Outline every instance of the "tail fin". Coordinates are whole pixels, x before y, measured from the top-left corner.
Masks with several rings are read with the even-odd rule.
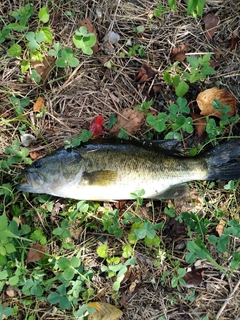
[[[224,143],[205,153],[203,156],[206,160],[208,165],[208,175],[206,180],[223,180],[240,179],[240,138],[236,138]]]

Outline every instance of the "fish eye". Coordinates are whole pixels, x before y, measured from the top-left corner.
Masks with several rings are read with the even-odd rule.
[[[37,168],[41,168],[42,164],[40,160],[36,160],[34,163],[34,167]]]

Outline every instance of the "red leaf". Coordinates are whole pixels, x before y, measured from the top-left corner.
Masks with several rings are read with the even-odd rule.
[[[93,136],[98,136],[103,134],[103,130],[102,126],[103,122],[103,117],[100,115],[96,117],[90,126],[89,130],[93,133]]]

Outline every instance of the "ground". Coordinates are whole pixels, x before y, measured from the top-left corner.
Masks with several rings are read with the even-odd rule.
[[[214,87],[224,88],[235,96],[238,109],[240,96],[240,57],[239,34],[240,1],[206,1],[202,18],[186,14],[186,1],[177,1],[177,11],[169,9],[157,18],[154,13],[159,3],[165,8],[169,8],[166,1],[147,0],[119,1],[64,1],[58,0],[48,2],[50,19],[47,24],[53,35],[53,43],[48,45],[48,49],[58,42],[74,51],[80,63],[75,67],[58,68],[50,61],[51,71],[37,83],[30,78],[29,71],[23,74],[21,70],[21,61],[28,58],[27,45],[19,58],[5,53],[10,45],[10,39],[0,44],[1,60],[0,79],[1,113],[0,128],[1,132],[0,155],[16,140],[20,140],[21,132],[31,134],[37,139],[29,148],[32,159],[40,157],[63,146],[65,139],[81,134],[83,129],[88,129],[95,118],[100,115],[104,118],[103,135],[108,136],[107,124],[111,115],[119,116],[124,108],[133,108],[152,98],[151,113],[167,112],[169,105],[175,102],[177,98],[172,85],[165,83],[164,72],[174,62],[172,49],[186,45],[187,55],[198,57],[211,52],[211,64],[217,72],[201,82],[191,84],[186,97],[193,112],[200,113],[195,101],[199,92]],[[40,203],[31,194],[29,198],[14,190],[14,197],[7,203],[3,191],[3,210],[11,221],[13,204],[26,203],[19,221],[42,228],[48,237],[47,250],[49,255],[70,257],[79,254],[86,270],[93,270],[94,275],[89,286],[95,290],[89,301],[103,301],[118,306],[123,312],[122,319],[130,320],[151,319],[240,319],[239,270],[230,268],[231,253],[240,251],[240,243],[238,237],[231,236],[228,251],[219,253],[214,245],[207,241],[207,235],[217,235],[215,230],[220,221],[239,220],[239,207],[240,193],[237,187],[229,191],[223,188],[225,183],[191,183],[191,194],[179,200],[159,202],[144,201],[142,207],[131,201],[120,203],[118,221],[125,232],[119,238],[105,230],[100,222],[104,210],[114,211],[118,205],[103,203],[95,206],[87,220],[77,221],[79,225],[70,223],[71,239],[75,247],[66,251],[61,246],[62,239],[51,238],[51,231],[58,226],[67,209],[77,202],[54,198],[50,200],[53,208],[48,215],[42,212]],[[119,255],[123,244],[128,243],[129,225],[121,224],[121,220],[126,212],[139,216],[152,224],[163,223],[164,227],[156,232],[161,240],[159,248],[149,247],[141,240],[134,248],[135,264],[128,272],[117,294],[113,289],[113,278],[108,279],[105,272],[99,272],[105,261],[97,255],[96,250],[101,243],[107,243],[112,257]],[[177,215],[183,212],[196,215],[209,230],[200,232],[213,259],[222,267],[221,271],[206,258],[197,258],[195,264],[201,279],[195,287],[177,286],[173,287],[171,283],[173,277],[177,277],[177,269],[192,266],[185,260],[187,252],[187,241],[198,238],[198,229],[191,230],[165,213],[164,208],[175,208]],[[45,301],[35,300],[28,305],[20,289],[15,289],[13,297],[7,294],[5,284],[0,295],[3,306],[20,306],[18,315],[12,315],[8,319],[74,319],[71,309],[65,311]],[[92,55],[86,55],[74,46],[72,38],[81,21],[88,18],[96,33],[98,42]],[[3,1],[0,6],[2,28],[13,19],[9,14],[28,3],[24,1],[15,2]],[[1,176],[3,184],[18,182],[23,165],[15,164],[11,170],[2,170]],[[210,12],[219,20],[214,34],[211,39],[207,39],[203,18]],[[205,135],[183,134],[184,146],[188,148],[204,143]],[[154,69],[155,75],[142,83],[135,79],[143,63]],[[38,10],[45,6],[45,2],[33,0],[35,15],[28,21],[28,31],[35,31],[38,26],[37,19]],[[219,137],[240,137],[240,123],[236,120],[233,125],[227,127]],[[16,112],[16,103],[11,98],[29,98],[29,102],[22,112]],[[121,38],[114,44],[104,42],[104,38],[109,31],[117,33]],[[44,108],[40,113],[34,111],[33,107],[38,97],[42,97]],[[151,131],[146,124],[136,131],[136,137],[141,138]],[[188,69],[187,60],[179,63],[183,71]],[[37,267],[33,263],[27,266],[29,273]],[[34,208],[35,216],[28,215],[28,208]],[[23,45],[19,35],[14,41]],[[163,139],[163,135],[155,133],[155,138]],[[79,298],[79,306],[88,299]],[[129,51],[135,47],[136,52],[130,56]],[[30,71],[37,67],[32,63]],[[138,53],[143,47],[144,55]],[[126,260],[120,255],[122,264]],[[0,159],[7,159],[5,154]]]

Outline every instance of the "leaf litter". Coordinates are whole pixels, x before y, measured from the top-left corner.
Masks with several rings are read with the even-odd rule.
[[[221,50],[224,54],[229,51],[233,50],[231,54],[217,66],[217,74],[226,88],[230,88],[234,95],[239,99],[239,48],[238,41],[234,39],[231,50],[229,40],[233,32],[239,28],[237,19],[239,8],[233,3],[225,2],[224,7],[219,0],[217,6],[215,1],[208,2],[207,9],[214,8],[221,22],[216,28],[210,45],[200,37],[201,31],[199,27],[202,20],[186,16],[184,11],[179,15],[171,10],[167,15],[172,25],[166,24],[163,16],[152,25],[152,29],[146,27],[141,39],[134,35],[132,25],[139,25],[152,7],[158,3],[143,1],[139,7],[136,2],[122,0],[118,8],[109,1],[100,2],[103,7],[101,21],[94,15],[96,11],[95,2],[80,2],[85,8],[102,40],[112,20],[115,29],[121,36],[121,40],[117,43],[112,55],[117,70],[108,69],[103,71],[96,57],[81,56],[81,68],[76,71],[68,69],[68,74],[57,79],[55,71],[45,77],[47,85],[41,93],[41,87],[37,89],[40,94],[44,92],[49,103],[47,107],[48,114],[40,118],[34,117],[36,127],[43,135],[50,147],[54,150],[62,146],[66,136],[78,134],[85,128],[89,127],[94,116],[102,114],[106,120],[112,113],[120,114],[122,110],[142,103],[147,95],[143,90],[144,84],[151,81],[155,75],[145,77],[136,90],[133,80],[140,67],[144,63],[159,71],[161,89],[161,96],[156,92],[163,101],[160,105],[155,101],[153,109],[164,108],[170,101],[174,101],[175,96],[164,82],[162,75],[166,66],[170,65],[170,46],[168,40],[173,43],[173,47],[181,47],[181,43],[186,43],[197,52],[212,52],[214,43],[214,48]],[[181,299],[176,298],[176,291],[172,293],[168,275],[164,280],[165,272],[175,272],[171,264],[167,259],[157,267],[147,265],[143,273],[144,281],[139,281],[137,294],[133,295],[126,305],[123,316],[124,319],[154,319],[157,315],[179,320],[188,317],[194,318],[197,312],[199,316],[209,315],[214,318],[222,306],[223,300],[227,298],[236,281],[235,274],[227,282],[220,274],[211,264],[205,274],[208,286],[195,289],[195,300],[188,311],[182,314],[179,308],[182,298],[186,298],[188,293],[184,288],[177,289],[177,295],[181,293]],[[20,84],[18,80],[19,74],[18,67],[13,64],[12,75],[9,71],[9,65],[3,60],[4,73],[1,80],[7,93],[11,87],[12,92],[24,96],[32,92],[37,87],[29,83]],[[192,206],[184,206],[188,212],[195,209],[201,216],[208,213],[205,203],[205,199],[209,201],[210,210],[214,211],[218,203],[223,201],[222,195],[202,186],[201,192],[204,200],[201,206],[194,206],[195,199]],[[69,45],[74,30],[72,18],[68,18],[64,10],[64,17],[59,13],[56,17],[56,22],[53,27],[56,31],[56,35],[60,35],[65,43]],[[118,50],[130,37],[147,48],[145,58],[140,58],[136,56],[121,58]],[[96,259],[93,248],[87,246],[89,239],[92,244],[97,235],[88,230],[79,235],[80,240],[74,244],[77,249],[84,246],[87,251],[86,264],[89,258],[95,267],[100,269],[100,262]],[[101,298],[107,300],[112,298],[111,281],[98,273],[96,276],[98,289],[102,294]],[[222,319],[229,317],[235,318],[239,303],[239,295],[237,295],[229,303],[228,309],[222,312]],[[162,204],[157,204],[154,210],[154,217],[147,215],[148,221],[165,221],[166,216],[163,212]],[[169,247],[174,260],[183,262],[185,252],[176,250],[171,243]],[[16,131],[9,128],[1,133],[8,145],[16,136]],[[159,249],[146,251],[142,245],[135,248],[136,255],[139,251],[149,260]],[[77,3],[75,8],[73,3],[69,4],[65,1],[63,9],[79,11]],[[46,151],[47,147],[41,142],[36,149],[30,148],[31,152]],[[52,319],[52,311],[48,307],[44,309],[45,319]],[[54,316],[58,319],[66,319],[69,314],[62,315],[59,313]],[[166,245],[166,237],[162,236],[160,249]],[[175,226],[171,232],[176,231],[182,237],[179,226]],[[184,242],[187,238],[186,229],[182,228]],[[223,259],[223,265],[228,268],[227,259]],[[8,99],[4,97],[4,105],[8,106]],[[56,246],[54,254],[60,254]],[[117,98],[113,100],[111,96],[112,92]],[[131,210],[131,206],[126,204],[127,209]],[[28,112],[24,116],[30,119]],[[8,110],[13,110],[11,104]],[[169,301],[174,301],[170,307]],[[226,47],[222,39],[226,40]]]

